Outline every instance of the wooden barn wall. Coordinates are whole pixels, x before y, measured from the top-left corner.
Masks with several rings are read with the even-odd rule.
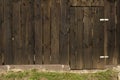
[[[67,9],[67,1],[61,0],[0,0],[0,37],[1,35],[0,42],[0,64],[69,64],[68,55],[68,35],[67,31],[68,29],[66,24]]]
[[[118,57],[118,64],[120,64],[120,35],[119,37],[120,31],[120,7],[119,3],[120,5],[120,0],[117,0],[116,6],[117,4],[116,11],[116,15],[117,13],[116,18],[117,18],[116,21],[116,53],[118,54],[117,59]]]
[[[119,11],[120,5],[120,1],[118,0],[114,2],[114,0],[59,0],[0,0],[0,65],[9,64],[64,64],[69,65],[70,63],[71,68],[76,69],[80,69],[87,68],[85,69],[94,68],[100,68],[104,66],[102,65],[113,65],[120,64],[120,36],[119,38],[120,30],[120,9]],[[109,20],[108,22],[100,23],[95,20],[99,19],[100,18],[108,18]],[[100,60],[99,57],[101,56],[104,55],[109,56],[109,58]],[[93,16],[92,11],[96,11],[99,12],[94,15]],[[91,18],[85,16],[86,13],[90,14],[87,16],[92,16]],[[89,22],[91,19],[97,22]],[[94,38],[93,36],[92,32],[93,34],[94,32]],[[101,39],[97,41],[97,39]]]

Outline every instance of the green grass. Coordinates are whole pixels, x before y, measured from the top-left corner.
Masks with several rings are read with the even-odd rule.
[[[32,70],[30,71],[18,72],[14,73],[16,72],[9,72],[5,74],[1,74],[0,76],[0,80],[117,80],[117,73],[113,71],[109,70],[104,72],[100,72],[88,74],[82,74],[68,73],[51,72],[37,72],[36,70]]]

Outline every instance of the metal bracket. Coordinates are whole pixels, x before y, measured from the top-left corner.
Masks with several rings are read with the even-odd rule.
[[[108,21],[110,20],[106,18],[104,18],[106,19],[101,18],[100,21],[105,21],[103,22]]]
[[[100,56],[101,60],[103,58],[109,58],[109,56]]]

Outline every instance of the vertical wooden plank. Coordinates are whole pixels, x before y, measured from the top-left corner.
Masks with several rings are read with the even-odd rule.
[[[116,54],[115,51],[115,3],[114,2],[110,2],[106,0],[105,3],[106,4],[105,9],[105,18],[108,18],[109,20],[110,21],[106,22],[107,32],[107,54],[109,57],[107,60],[107,65],[111,65],[116,64],[117,59],[116,61],[115,58],[114,58]]]
[[[91,69],[92,67],[92,29],[91,16],[92,15],[91,12],[91,8],[89,7],[84,7],[84,20],[83,18],[84,26],[84,39],[83,44],[84,42],[83,46],[84,44],[84,68],[87,69]]]
[[[120,34],[120,0],[118,0],[117,2],[117,6],[116,9],[117,7],[116,12],[117,21],[116,32],[116,45],[117,43],[116,48],[118,49],[116,49],[118,54],[118,58],[116,59],[118,59],[118,63],[116,64],[120,64],[120,36],[119,38]]]
[[[22,63],[21,60],[23,56],[22,53],[23,55],[22,50],[22,48],[21,43],[22,45],[21,40],[21,27],[20,18],[21,20],[20,11],[21,1],[19,0],[17,2],[15,1],[12,2],[12,7],[13,5],[12,12],[12,16],[13,14],[12,19],[12,51],[14,58],[14,64],[21,64]]]
[[[88,7],[95,6],[104,6],[104,0],[70,0],[70,5],[76,7],[80,6],[79,7],[81,6],[82,7],[90,6]]]
[[[43,1],[42,5],[44,6],[42,6],[43,10],[43,16],[42,14],[43,18],[43,45],[44,43],[43,52],[44,52],[43,57],[43,63],[45,64],[49,64],[50,62],[50,33],[51,35],[50,30],[50,21],[51,23],[50,18],[50,10],[51,4],[51,0],[45,0],[47,1]]]
[[[75,20],[76,32],[76,44],[75,42],[76,46],[76,69],[83,69],[83,63],[84,65],[83,58],[83,24],[84,26],[83,21],[83,16],[84,18],[83,14],[84,16],[83,8],[79,7],[81,8],[76,8],[75,11],[75,16],[76,22]]]
[[[33,2],[34,4],[33,0],[22,0],[21,15],[21,20],[22,18],[21,22],[22,21],[21,27],[22,31],[21,29],[21,34],[22,38],[21,36],[22,40],[22,53],[21,53],[23,57],[21,58],[22,62],[21,64],[33,64],[34,54],[34,29],[33,14],[34,16],[33,11],[34,13],[33,8]]]
[[[42,38],[43,40],[42,34],[43,36],[42,32],[43,34],[43,29],[42,25],[43,27],[42,22],[42,1],[38,0],[35,0],[34,4],[35,8],[34,6],[35,17],[34,15],[35,21],[35,64],[42,64],[42,60],[43,54],[42,56],[43,52],[43,43],[42,45],[43,41]]]
[[[71,69],[75,69],[76,67],[76,33],[75,28],[76,30],[75,19],[75,8],[74,7],[70,7],[70,28],[69,41],[69,46],[70,60],[70,67]]]
[[[4,25],[3,23],[4,31],[3,35],[4,37],[4,43],[3,41],[4,48],[3,46],[4,50],[3,49],[5,56],[5,64],[13,64],[13,58],[14,60],[13,56],[14,57],[12,53],[12,43],[11,45],[12,41],[12,37],[11,33],[12,29],[12,1],[10,0],[4,0]]]
[[[4,5],[3,0],[1,0],[0,3],[0,37],[1,35],[0,42],[0,64],[1,66],[4,62],[3,57],[4,59],[4,53],[3,49],[4,45],[3,47],[3,39],[4,41],[3,37],[4,39],[3,31],[4,33],[3,24],[4,14],[3,9]]]
[[[58,64],[59,62],[59,33],[60,23],[60,19],[61,13],[60,15],[61,11],[61,7],[60,9],[61,1],[62,0],[52,0],[51,14],[51,63],[54,64]]]
[[[92,59],[93,63],[93,68],[98,68],[96,69],[100,68],[104,68],[105,63],[104,60],[105,59],[100,59],[100,56],[104,56],[104,22],[100,22],[100,19],[103,18],[104,18],[104,8],[102,7],[95,7],[93,8],[92,9],[92,19],[93,29],[92,33],[93,37],[93,55]]]
[[[69,20],[70,20],[69,15],[69,4],[66,4],[69,2],[66,0],[61,0],[61,20],[60,33],[59,32],[60,38],[59,37],[60,41],[60,64],[69,64],[69,25],[70,27]]]

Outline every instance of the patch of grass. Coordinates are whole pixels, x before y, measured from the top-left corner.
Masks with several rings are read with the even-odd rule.
[[[108,70],[104,72],[99,72],[92,75],[94,78],[97,78],[97,80],[117,80],[117,75],[118,73],[114,71],[110,70]]]
[[[39,72],[36,70],[30,70],[32,71],[18,72],[14,73],[16,72],[9,72],[5,74],[1,74],[0,76],[0,80],[117,80],[117,73],[113,71],[109,70],[104,72],[100,72],[88,74],[79,74],[75,73],[77,74],[73,73],[65,73],[51,72]]]

